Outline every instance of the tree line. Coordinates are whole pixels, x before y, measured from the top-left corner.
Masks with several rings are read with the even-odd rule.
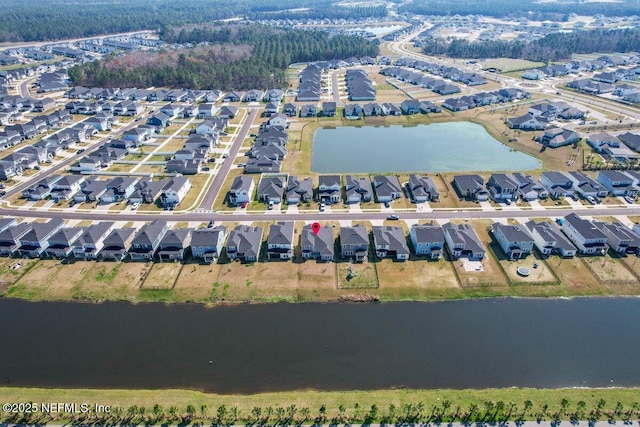
[[[167,57],[167,52],[157,52],[155,58],[138,65],[125,65],[121,58],[113,57],[74,67],[68,72],[74,84],[99,87],[138,87],[161,86],[200,89],[244,90],[254,88],[287,87],[286,69],[291,63],[337,59],[344,59],[349,57],[376,56],[379,51],[378,45],[361,37],[341,35],[332,36],[325,32],[282,29],[252,25],[248,26],[224,26],[218,29],[204,28],[164,32],[165,39],[171,43],[209,44],[223,47],[219,49],[182,49],[175,60],[159,60]],[[248,54],[239,58],[228,53],[244,48]]]
[[[142,30],[156,30],[169,26],[177,26],[192,23],[196,24],[238,16],[256,19],[267,19],[275,13],[290,13],[285,11],[308,7],[308,2],[303,0],[155,0],[151,3],[147,0],[105,0],[97,2],[71,2],[64,0],[40,0],[36,2],[27,2],[20,0],[4,0],[2,12],[0,16],[0,42],[50,41]],[[338,17],[377,16],[381,13],[379,8],[359,7],[354,8],[334,6],[337,0],[315,0],[307,12],[310,18],[332,13]]]
[[[498,17],[525,17],[535,20],[567,20],[569,15],[573,13],[580,15],[593,16],[599,14],[606,16],[628,16],[640,14],[640,0],[630,0],[622,2],[589,2],[585,1],[567,2],[540,2],[536,0],[494,0],[490,1],[480,0],[449,0],[445,2],[438,0],[415,0],[398,7],[400,13],[406,12],[424,15],[436,15],[445,16],[458,14],[463,15],[474,14]]]
[[[611,422],[615,420],[631,421],[640,417],[640,403],[634,403],[626,407],[619,401],[609,405],[604,399],[599,399],[591,407],[581,400],[572,405],[568,400],[564,398],[552,407],[546,403],[536,406],[530,399],[520,403],[487,400],[462,406],[445,399],[433,404],[417,403],[389,404],[385,411],[375,404],[368,407],[355,403],[351,409],[342,404],[330,410],[325,403],[316,409],[294,405],[282,406],[253,407],[250,411],[244,411],[235,406],[222,405],[214,409],[204,404],[197,407],[191,403],[184,408],[173,406],[166,408],[158,404],[150,408],[136,405],[112,408],[109,413],[98,413],[92,412],[73,414],[70,420],[65,419],[65,414],[21,413],[11,414],[3,413],[0,421],[12,424],[42,424],[69,421],[73,424],[126,425],[150,424],[213,425],[223,426],[235,424],[280,426],[310,424],[370,424],[374,423],[391,424],[439,424],[453,422],[470,423],[505,423],[511,421],[519,422],[527,420],[548,421],[569,420],[573,422],[584,420],[592,421],[607,420]]]
[[[426,39],[423,45],[423,53],[431,55],[446,55],[453,58],[482,58],[499,57],[523,59],[546,62],[568,59],[575,53],[579,54],[636,51],[640,45],[640,28],[628,28],[627,29],[613,30],[599,29],[584,31],[576,31],[569,33],[555,33],[531,42],[491,40],[487,41],[471,41],[459,39]]]
[[[332,5],[321,7],[315,6],[307,9],[297,10],[285,10],[267,14],[263,13],[250,13],[246,16],[251,20],[270,19],[359,19],[371,17],[386,17],[388,12],[385,5],[382,4],[378,5],[366,5],[340,6]]]

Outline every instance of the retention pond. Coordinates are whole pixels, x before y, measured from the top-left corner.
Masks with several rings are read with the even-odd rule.
[[[640,298],[580,298],[568,300],[556,299],[491,299],[427,303],[345,304],[282,304],[226,306],[211,308],[196,305],[130,304],[34,303],[8,299],[0,300],[0,385],[23,386],[91,388],[187,388],[223,393],[244,393],[304,389],[335,390],[404,387],[412,388],[563,387],[613,387],[640,386],[640,333]]]

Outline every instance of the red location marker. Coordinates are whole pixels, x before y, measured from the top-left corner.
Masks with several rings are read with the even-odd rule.
[[[313,222],[311,226],[312,232],[316,235],[319,233],[321,226],[318,222]]]

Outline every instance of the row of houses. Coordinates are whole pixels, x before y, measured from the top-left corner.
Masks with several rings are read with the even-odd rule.
[[[66,175],[55,174],[40,180],[23,190],[22,197],[32,201],[46,200],[50,199],[56,202],[67,200],[72,200],[76,203],[97,202],[104,204],[116,203],[124,201],[130,204],[152,204],[158,201],[164,208],[172,208],[179,204],[191,188],[191,182],[187,177],[179,176],[154,181],[148,177],[141,177],[120,176],[109,179],[100,179],[96,176]]]
[[[405,193],[415,203],[421,203],[439,200],[440,195],[437,186],[431,177],[416,174],[410,175],[403,188],[397,176],[388,176],[384,175],[374,176],[372,181],[369,177],[357,177],[353,175],[345,175],[343,184],[341,175],[322,175],[318,177],[319,182],[318,187],[314,189],[313,179],[309,177],[288,176],[283,174],[273,175],[261,175],[257,188],[253,178],[245,175],[236,177],[233,182],[229,194],[229,200],[232,205],[238,205],[252,201],[255,195],[257,199],[265,203],[278,203],[295,204],[306,203],[315,200],[321,203],[330,204],[338,203],[343,200],[346,204],[366,203],[374,200],[380,203],[389,203],[402,197]]]
[[[530,106],[524,115],[507,119],[507,125],[512,129],[516,129],[528,131],[543,130],[553,121],[559,119],[567,120],[584,119],[586,115],[585,112],[564,102],[544,102]]]
[[[492,235],[510,260],[524,258],[532,252],[534,245],[543,256],[555,254],[565,257],[572,257],[577,254],[588,255],[604,255],[610,248],[613,252],[623,255],[640,253],[640,230],[637,226],[631,229],[618,222],[611,223],[594,220],[586,220],[573,213],[559,220],[560,227],[550,222],[540,222],[530,221],[523,225],[506,225],[499,223],[494,223],[492,227]]]
[[[296,101],[303,102],[307,102],[320,101],[322,94],[322,76],[325,69],[320,65],[315,63],[307,65],[300,73],[298,89],[296,97]]]
[[[69,99],[89,100],[136,101],[143,101],[154,102],[159,101],[192,103],[201,102],[216,102],[222,99],[225,94],[219,90],[195,90],[177,89],[173,90],[169,89],[109,88],[75,86],[64,93],[64,96]]]
[[[346,71],[345,76],[346,86],[350,101],[373,101],[376,97],[376,90],[372,82],[368,77],[366,72],[361,69],[351,69]]]
[[[165,166],[167,173],[176,173],[184,175],[193,175],[199,173],[210,155],[219,144],[220,134],[228,126],[228,121],[226,118],[215,117],[205,120],[195,128],[185,141],[181,149],[175,152],[172,159],[167,162]]]
[[[461,198],[479,201],[486,201],[490,199],[496,202],[514,201],[519,199],[527,201],[542,200],[547,198],[558,199],[569,197],[580,196],[585,199],[592,197],[596,200],[610,195],[616,197],[635,197],[640,189],[640,173],[632,170],[626,171],[604,170],[599,172],[596,180],[578,170],[566,173],[555,171],[542,172],[540,179],[520,173],[509,174],[499,173],[492,174],[485,185],[484,179],[478,175],[455,175],[452,182],[453,187]]]
[[[504,88],[496,91],[486,92],[479,92],[472,95],[468,95],[456,98],[449,98],[442,102],[442,106],[447,109],[455,112],[468,110],[484,106],[511,102],[522,99],[526,99],[530,97],[530,93],[526,91],[516,88]]]
[[[487,80],[483,77],[475,73],[466,72],[455,67],[442,65],[422,60],[405,57],[396,60],[394,65],[399,66],[404,66],[420,70],[421,71],[430,73],[430,74],[443,77],[455,82],[460,82],[472,86],[482,85],[487,83]]]
[[[632,103],[640,103],[640,93],[637,87],[626,83],[618,85],[613,85],[612,83],[608,83],[606,78],[602,78],[605,80],[598,80],[594,77],[593,79],[580,79],[571,81],[566,83],[566,87],[581,91],[593,95],[597,95],[609,93],[613,96],[621,100]],[[636,78],[640,77],[639,73]]]
[[[395,67],[387,67],[380,70],[380,74],[394,78],[400,81],[423,87],[441,95],[448,95],[461,92],[461,88],[456,85],[449,83],[444,80],[425,75],[420,73],[394,66]]]
[[[265,173],[280,173],[282,161],[288,153],[287,147],[289,135],[287,130],[289,126],[288,115],[282,113],[278,113],[271,116],[264,122],[260,125],[259,132],[256,136],[252,147],[247,151],[246,155],[248,159],[244,166],[243,170],[245,174]]]
[[[637,66],[639,58],[630,56],[613,56],[605,55],[594,59],[579,61],[570,61],[563,64],[553,64],[537,68],[524,71],[521,78],[532,80],[537,80],[549,77],[557,77],[572,74],[578,74],[582,72],[591,72],[610,67],[619,67],[626,66],[626,68],[619,68],[612,72],[599,73],[594,76],[594,80],[603,81],[607,83],[613,83],[622,79],[629,80],[636,80],[640,74],[640,67]]]

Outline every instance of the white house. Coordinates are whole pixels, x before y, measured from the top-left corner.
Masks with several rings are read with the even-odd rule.
[[[166,207],[171,206],[175,206],[180,203],[191,188],[191,183],[189,179],[185,177],[179,176],[181,177],[175,177],[170,180],[167,185],[162,191],[161,195],[161,199],[162,205]]]

